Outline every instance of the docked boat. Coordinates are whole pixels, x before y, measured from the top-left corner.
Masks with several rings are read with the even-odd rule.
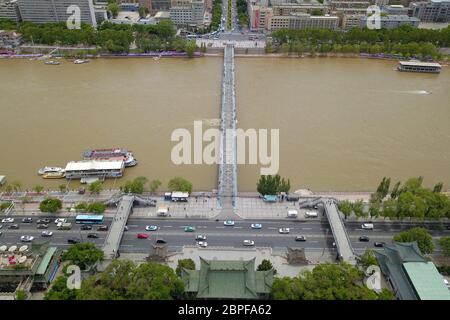
[[[131,167],[137,165],[138,162],[131,151],[123,148],[111,148],[107,149],[92,149],[86,150],[83,154],[83,158],[86,160],[92,160],[97,159],[102,160],[100,159],[107,160],[111,158],[123,157],[125,167]]]
[[[89,178],[119,178],[123,176],[123,172],[125,166],[123,157],[114,157],[116,158],[102,159],[95,159],[89,160],[73,161],[68,163],[65,169],[65,175],[66,179],[83,179],[83,181],[91,180]]]
[[[48,172],[50,173],[46,173],[41,176],[45,179],[58,179],[66,177],[64,172]]]
[[[60,63],[60,62],[53,60],[50,60],[43,62],[47,65],[59,65]]]
[[[38,175],[43,175],[47,173],[64,173],[64,169],[59,167],[45,167],[38,170]]]
[[[438,63],[430,62],[425,62],[410,60],[412,61],[399,61],[399,64],[397,68],[398,71],[409,72],[430,73],[440,73],[441,71],[442,66]]]
[[[2,175],[0,175],[0,186],[1,186],[6,183],[6,176]]]
[[[74,59],[74,64],[83,64],[89,62],[89,60],[77,59],[75,61]]]

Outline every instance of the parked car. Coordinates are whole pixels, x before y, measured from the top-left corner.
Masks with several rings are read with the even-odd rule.
[[[87,238],[91,238],[95,239],[99,238],[99,235],[95,233],[89,233],[87,236]]]
[[[4,218],[3,220],[2,218],[2,223],[13,223],[14,222],[14,218]]]
[[[0,229],[4,228],[3,227],[3,224],[0,224]]]
[[[106,225],[102,225],[98,227],[97,226],[97,231],[108,231],[108,226]]]
[[[37,229],[47,229],[48,228],[48,224],[38,224],[37,227]]]
[[[26,217],[22,219],[22,223],[32,223],[33,221],[34,220],[30,217]]]
[[[280,234],[288,234],[290,233],[290,229],[288,228],[280,228],[279,231]]]
[[[56,224],[61,223],[67,223],[67,219],[65,218],[59,218],[55,219],[54,223]]]
[[[29,235],[24,235],[20,237],[21,241],[24,242],[30,242],[34,240],[34,237]]]
[[[370,240],[371,239],[367,236],[360,236],[359,239],[360,242],[369,242]]]
[[[377,247],[384,247],[385,243],[383,242],[374,242],[374,246]]]
[[[306,237],[302,235],[303,236],[296,236],[295,241],[299,241],[304,242],[306,241]]]
[[[195,240],[198,241],[206,241],[206,236],[204,235],[198,234],[200,235],[196,235]]]
[[[38,219],[36,223],[39,224],[48,224],[52,221],[50,219],[46,218],[42,219]]]
[[[185,232],[195,232],[196,228],[195,230],[195,227],[191,226],[186,226],[184,229]]]
[[[305,213],[305,217],[308,218],[314,218],[318,217],[318,213],[315,211],[306,211]]]
[[[372,230],[374,229],[374,225],[371,223],[365,223],[361,225],[362,229],[367,230]]]
[[[255,224],[251,224],[251,228],[254,229],[262,229],[262,224],[256,223]]]
[[[243,243],[244,246],[254,246],[255,244],[255,242],[251,240],[244,240]]]
[[[44,230],[46,231],[42,231],[41,236],[44,237],[51,237],[53,234],[53,232],[48,230]]]
[[[138,239],[146,239],[150,236],[148,234],[142,233],[138,233],[137,236]]]
[[[156,244],[165,244],[168,242],[164,240],[165,239],[159,238],[156,240]]]
[[[66,241],[70,244],[76,244],[81,242],[80,239],[76,238],[70,238]]]
[[[83,225],[79,228],[82,230],[92,230],[92,226],[90,225]]]
[[[145,227],[145,230],[148,231],[157,231],[159,229],[158,226],[154,225],[149,225]]]
[[[224,225],[227,226],[233,226],[235,225],[235,221],[233,220],[226,220],[225,222],[224,220]]]
[[[8,226],[8,229],[19,229],[19,225],[17,224],[12,224]]]

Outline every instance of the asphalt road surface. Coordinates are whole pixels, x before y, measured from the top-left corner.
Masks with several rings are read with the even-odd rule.
[[[205,235],[209,246],[232,247],[242,248],[244,240],[254,240],[256,247],[271,247],[275,250],[283,250],[287,247],[302,247],[308,250],[314,250],[333,249],[333,238],[327,221],[312,220],[304,222],[296,221],[250,220],[236,221],[234,226],[224,226],[223,221],[199,220],[130,218],[127,225],[129,230],[124,233],[120,248],[121,252],[148,252],[151,244],[158,238],[162,238],[167,241],[171,250],[178,249],[184,245],[195,245],[195,234]],[[85,242],[92,242],[101,247],[105,239],[107,231],[96,231],[95,224],[92,231],[79,230],[81,225],[75,223],[74,217],[67,220],[72,223],[72,230],[57,230],[54,221],[55,217],[51,217],[52,220],[47,230],[53,231],[53,236],[48,238],[41,237],[42,229],[36,229],[36,219],[31,223],[22,223],[21,219],[25,216],[14,216],[14,223],[18,223],[21,229],[15,230],[8,229],[8,223],[2,223],[0,239],[0,245],[10,245],[20,243],[20,236],[25,235],[34,236],[34,241],[49,240],[53,244],[65,249],[70,245],[66,242],[70,238],[77,238]],[[347,223],[347,230],[353,247],[357,253],[362,253],[368,248],[374,248],[374,241],[390,243],[394,234],[404,230],[408,229],[412,226],[407,223],[374,223],[374,230],[363,230],[360,223]],[[441,236],[450,236],[450,230],[435,230],[428,228],[435,240]],[[157,231],[146,231],[144,226],[153,225],[159,226]],[[307,242],[298,242],[294,240],[297,235],[302,235],[307,238]],[[145,233],[149,235],[149,239],[137,239],[137,233]],[[369,236],[370,242],[360,242],[358,238],[362,235]],[[249,226],[253,223],[262,223],[262,229],[253,229]],[[290,234],[279,234],[279,228],[290,228]],[[87,238],[88,233],[95,233],[99,236],[98,240]],[[186,225],[195,227],[195,232],[184,232]],[[104,224],[109,225],[112,218],[106,218]]]

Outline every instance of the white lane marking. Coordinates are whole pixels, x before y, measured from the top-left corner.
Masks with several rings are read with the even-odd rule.
[[[312,230],[312,228],[300,228],[303,230]],[[292,229],[293,229],[293,228],[292,227]]]
[[[273,227],[268,227],[267,229],[273,230],[277,230],[279,228]]]
[[[236,229],[242,229],[244,227],[233,227]]]
[[[172,226],[162,226],[165,228],[172,228]]]
[[[224,229],[226,227],[216,227],[216,229]]]

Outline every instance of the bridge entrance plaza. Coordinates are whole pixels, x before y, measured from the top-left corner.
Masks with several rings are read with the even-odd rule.
[[[236,135],[236,112],[235,89],[235,77],[234,54],[234,46],[230,44],[225,47],[224,54],[224,63],[222,85],[221,118],[221,133],[220,156],[219,170],[218,191],[218,205],[221,210],[216,218],[223,219],[238,219],[236,212],[237,182],[237,156],[236,152],[237,148]]]
[[[103,246],[104,256],[105,260],[114,259],[117,255],[117,250],[119,249],[120,243],[122,239],[124,228],[127,222],[129,216],[133,209],[133,205],[135,197],[131,195],[124,195],[119,203],[117,207],[117,211],[110,225],[110,227]]]

